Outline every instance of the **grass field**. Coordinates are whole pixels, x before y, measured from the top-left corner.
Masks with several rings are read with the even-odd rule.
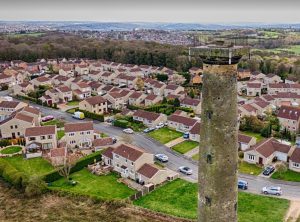
[[[57,132],[57,136],[59,140],[65,135],[65,131],[63,130],[58,130]]]
[[[239,165],[238,171],[241,173],[249,174],[254,175],[259,175],[262,171],[263,169],[260,167],[254,164],[250,164],[244,161],[242,161]]]
[[[22,149],[20,146],[12,146],[8,147],[0,151],[1,154],[12,154],[20,152]]]
[[[69,106],[78,106],[79,105],[79,101],[71,101],[66,104]]]
[[[169,142],[182,136],[183,136],[183,133],[175,131],[175,130],[170,129],[166,127],[160,129],[152,131],[153,132],[148,133],[149,136],[158,141],[162,143],[163,144],[165,144]]]
[[[78,182],[78,184],[74,186],[68,185],[63,178],[57,181],[53,182],[52,187],[49,189],[67,191],[72,193],[86,195],[103,199],[124,199],[134,194],[136,191],[132,190],[125,185],[117,181],[118,179],[117,175],[113,173],[106,176],[97,176],[90,173],[86,168],[82,170],[75,173],[70,176],[73,180]]]
[[[276,172],[273,174],[272,174],[271,178],[276,179],[278,179],[288,181],[300,182],[300,173],[298,173],[288,169],[286,172],[281,174],[281,175],[277,172]]]
[[[241,131],[241,133],[249,136],[254,137],[256,138],[256,142],[258,142],[262,140],[263,139],[265,138],[258,133],[251,132],[247,131]]]
[[[7,161],[12,165],[18,170],[25,173],[25,174],[30,176],[35,175],[41,176],[53,170],[54,169],[50,163],[45,160],[41,158],[24,159],[22,156],[18,155],[18,156],[3,158]]]
[[[55,125],[59,128],[63,127],[65,122],[61,120],[57,119],[56,119],[42,123],[43,126],[54,125]]]
[[[182,154],[184,154],[189,151],[195,148],[199,145],[199,143],[194,141],[187,140],[183,142],[172,147],[172,149]]]
[[[38,37],[46,33],[40,32],[33,32],[31,33],[26,33],[22,34],[18,33],[9,34],[6,36],[17,38],[25,36],[34,37]]]
[[[149,194],[134,202],[133,204],[146,208],[168,214],[191,219],[196,219],[197,215],[197,184],[192,183],[179,179],[178,179],[157,189]],[[283,199],[268,197],[240,192],[239,197],[238,212],[239,222],[282,222],[282,221],[289,206],[289,201]]]
[[[198,153],[191,158],[194,160],[199,161],[199,153]]]

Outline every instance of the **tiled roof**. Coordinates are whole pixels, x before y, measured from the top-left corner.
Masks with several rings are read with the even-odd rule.
[[[150,112],[142,110],[138,110],[132,115],[134,116],[149,120],[150,121],[154,121],[160,117],[160,114],[152,112]]]
[[[25,132],[25,136],[27,137],[34,136],[47,135],[51,135],[55,134],[56,130],[56,126],[39,126],[35,127],[31,127],[26,129]]]
[[[278,113],[277,117],[281,118],[294,120],[298,121],[300,116],[300,108],[287,106],[281,106],[278,112]]]
[[[138,148],[133,146],[122,144],[115,148],[113,152],[114,153],[118,155],[130,160],[131,161],[135,161],[142,156],[144,152]]]
[[[64,125],[65,131],[66,133],[71,132],[75,132],[86,131],[93,130],[93,122],[91,121],[87,122],[83,122],[71,123],[67,123]]]
[[[151,179],[159,170],[158,168],[154,166],[147,163],[145,164],[136,172],[146,177],[147,178]]]
[[[101,96],[92,96],[94,97],[90,97],[84,100],[91,105],[101,104],[106,102],[107,100],[105,99]]]
[[[178,115],[173,115],[175,114],[172,115],[168,117],[168,121],[176,122],[179,123],[183,124],[187,126],[194,126],[197,122],[197,120],[187,117],[180,116]]]

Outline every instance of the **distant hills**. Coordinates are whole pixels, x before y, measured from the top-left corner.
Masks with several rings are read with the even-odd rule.
[[[41,25],[62,30],[79,30],[102,31],[108,31],[112,30],[117,31],[129,31],[135,29],[149,29],[164,30],[173,31],[178,30],[182,31],[187,30],[215,30],[232,29],[255,28],[289,28],[300,29],[300,23],[296,24],[276,24],[254,23],[244,23],[222,24],[209,24],[187,23],[160,23],[138,22],[75,22],[62,22],[40,21],[22,21],[14,22],[0,21],[0,24],[23,24],[35,26],[41,26]]]

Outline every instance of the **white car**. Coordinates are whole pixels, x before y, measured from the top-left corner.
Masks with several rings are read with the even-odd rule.
[[[156,154],[155,156],[155,160],[156,159],[162,162],[168,162],[168,156],[164,154]]]
[[[180,172],[187,175],[192,175],[193,172],[192,169],[188,168],[190,167],[184,166],[182,166],[177,169],[179,169],[179,173]]]
[[[272,186],[270,187],[263,187],[262,189],[262,193],[265,194],[270,194],[279,196],[283,194],[282,193],[281,187],[278,187]]]
[[[129,134],[133,134],[134,131],[132,129],[128,128],[126,129],[124,129],[123,132]]]
[[[156,129],[159,129],[164,127],[166,125],[162,122],[160,122],[156,127]]]

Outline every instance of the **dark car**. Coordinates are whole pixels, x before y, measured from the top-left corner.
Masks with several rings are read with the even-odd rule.
[[[268,176],[274,172],[275,171],[275,167],[273,166],[268,166],[264,169],[263,174],[263,175]]]
[[[238,180],[238,188],[243,190],[247,190],[248,188],[248,182],[247,182],[243,180]]]

